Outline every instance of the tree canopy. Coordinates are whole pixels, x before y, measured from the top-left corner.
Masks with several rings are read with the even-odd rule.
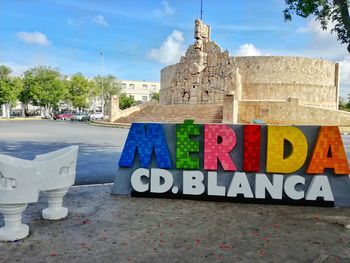
[[[29,96],[31,100],[34,105],[44,107],[46,110],[51,111],[53,107],[57,107],[60,101],[64,99],[67,95],[67,88],[63,78],[58,70],[59,69],[53,69],[49,67],[42,66],[38,66],[28,70],[24,73],[24,77],[23,79],[24,85],[28,90]]]
[[[316,18],[316,20],[320,22],[320,25],[323,30],[331,29],[331,32],[337,34],[338,41],[339,41],[343,44],[348,44],[347,49],[350,54],[350,25],[349,6],[349,2],[346,0],[285,0],[286,4],[286,8],[284,11],[284,17],[286,21],[292,20],[292,15],[294,14],[306,18],[313,14]]]
[[[97,87],[97,96],[103,96],[103,100],[104,104],[103,107],[105,107],[105,103],[111,99],[113,95],[120,95],[121,91],[121,84],[118,80],[117,78],[112,75],[109,75],[105,76],[96,76],[94,79],[95,86]]]
[[[73,75],[68,83],[68,100],[71,102],[73,107],[81,109],[87,108],[89,105],[89,99],[96,93],[95,90],[95,85],[81,74],[82,73],[77,73]]]
[[[11,106],[15,104],[20,93],[22,89],[22,82],[20,78],[10,76],[10,75],[12,71],[11,69],[5,66],[0,66],[0,105],[5,105],[6,114],[4,114],[8,117],[10,117],[10,110]]]
[[[67,103],[79,110],[87,109],[95,97],[100,97],[103,93],[104,101],[107,102],[113,95],[120,95],[121,89],[121,85],[117,78],[112,75],[103,76],[103,90],[102,89],[102,77],[98,76],[91,80],[87,78],[81,73],[74,74],[70,77],[62,75],[59,70],[45,66],[39,66],[31,68],[24,73],[21,77],[15,77],[11,75],[12,71],[11,68],[0,65],[0,106],[5,104],[6,110],[3,114],[10,118],[11,108],[18,100],[22,102],[22,113],[23,115],[28,104],[32,104],[44,108],[43,114],[49,114],[62,103]],[[125,104],[127,108],[135,102],[131,99],[127,98]]]
[[[123,110],[130,107],[135,105],[135,101],[133,97],[128,96],[124,93],[119,96],[119,107],[122,111]]]
[[[157,100],[159,103],[159,92],[153,92],[151,95],[151,99],[153,100]]]
[[[95,84],[98,90],[98,95],[101,95],[103,92],[103,97],[104,101],[106,101],[110,100],[112,96],[116,95],[120,95],[121,91],[121,85],[117,78],[112,75],[106,75],[108,76],[103,76],[103,80],[101,76],[96,76],[94,79]]]

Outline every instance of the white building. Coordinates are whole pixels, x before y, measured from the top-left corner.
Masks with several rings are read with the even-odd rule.
[[[150,100],[152,96],[153,93],[159,93],[160,87],[160,83],[158,82],[139,81],[127,80],[120,80],[121,83],[122,93],[124,93],[131,97],[133,97],[135,101],[139,101],[146,102]]]

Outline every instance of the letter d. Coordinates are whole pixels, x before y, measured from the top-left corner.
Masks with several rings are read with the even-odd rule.
[[[308,146],[307,141],[304,134],[296,127],[290,126],[268,126],[267,153],[267,158],[266,171],[270,173],[291,173],[297,171],[303,165],[305,161],[307,156]],[[292,148],[288,157],[284,157],[285,150],[284,146],[286,140],[291,144]]]

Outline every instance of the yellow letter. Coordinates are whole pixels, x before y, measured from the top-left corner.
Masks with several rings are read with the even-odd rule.
[[[268,126],[267,153],[267,158],[266,171],[274,173],[291,173],[297,171],[303,165],[305,161],[307,156],[308,146],[307,141],[304,135],[298,128],[291,126]],[[291,151],[289,155],[284,159],[284,151],[285,153],[284,144],[285,139],[291,144]]]

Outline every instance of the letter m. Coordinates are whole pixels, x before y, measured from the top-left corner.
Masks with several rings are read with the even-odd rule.
[[[162,126],[159,124],[153,124],[133,123],[131,126],[123,151],[120,159],[118,165],[121,167],[132,167],[135,157],[136,150],[138,151],[141,167],[144,168],[148,168],[152,159],[153,149],[155,150],[157,165],[160,168],[168,169],[172,168],[172,164],[168,148],[167,143],[163,130]]]

